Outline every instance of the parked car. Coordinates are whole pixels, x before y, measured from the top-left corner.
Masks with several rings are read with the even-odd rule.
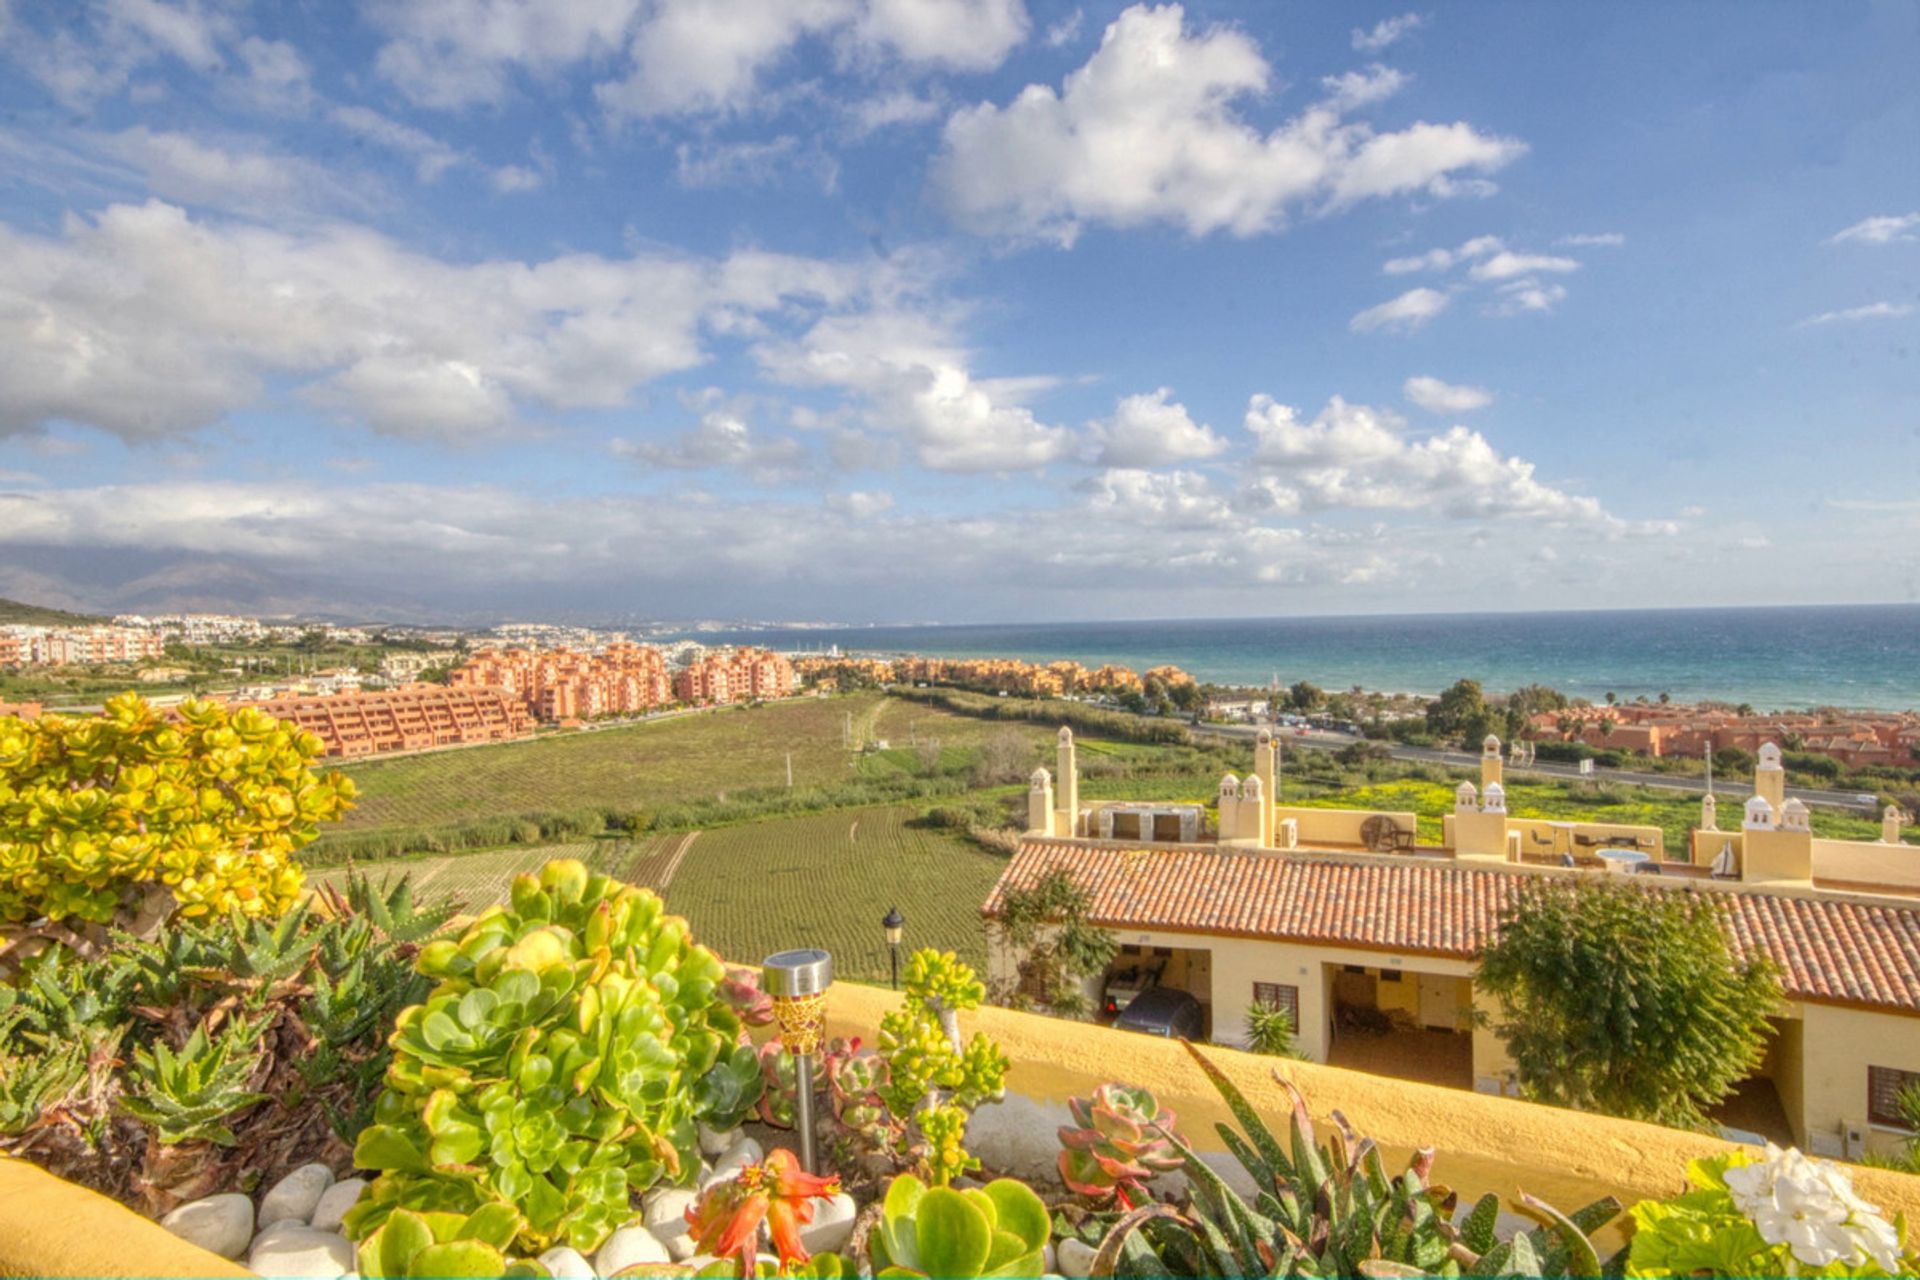
[[[1187,992],[1175,988],[1157,987],[1139,994],[1119,1015],[1113,1024],[1114,1028],[1169,1038],[1202,1039],[1204,1025],[1204,1011],[1196,998]]]
[[[1102,1002],[1103,1012],[1110,1016],[1123,1012],[1143,993],[1157,986],[1159,978],[1165,966],[1164,958],[1143,958],[1136,963],[1112,970],[1108,975],[1103,991]]]

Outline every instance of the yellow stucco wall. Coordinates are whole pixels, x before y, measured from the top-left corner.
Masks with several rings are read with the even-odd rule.
[[[1221,1047],[1205,1050],[1265,1117],[1283,1117],[1286,1095],[1271,1077],[1276,1071],[1300,1088],[1317,1123],[1326,1124],[1338,1108],[1360,1133],[1373,1136],[1396,1162],[1417,1146],[1437,1148],[1436,1176],[1468,1196],[1491,1191],[1510,1198],[1522,1189],[1569,1208],[1610,1192],[1630,1202],[1683,1190],[1685,1161],[1722,1151],[1726,1145],[1697,1134],[1354,1072],[1307,1062],[1264,1058]],[[1177,1042],[987,1007],[962,1015],[963,1031],[984,1030],[1010,1056],[1009,1093],[1055,1105],[1111,1080],[1146,1087],[1178,1114],[1181,1132],[1203,1152],[1223,1150],[1213,1125],[1230,1119],[1224,1105]],[[900,998],[885,990],[840,984],[829,994],[829,1032],[867,1037]],[[1920,1220],[1920,1178],[1861,1167],[1852,1171],[1859,1193],[1883,1209]]]
[[[1348,845],[1362,845],[1361,828],[1368,819],[1380,814],[1392,819],[1397,827],[1406,832],[1417,832],[1418,816],[1411,812],[1364,810],[1299,808],[1290,806],[1276,806],[1274,810],[1276,832],[1280,821],[1293,820],[1297,825],[1299,842],[1304,845],[1325,844]]]
[[[1920,887],[1920,846],[1861,841],[1847,841],[1815,838],[1812,842],[1812,867],[1815,878],[1851,881],[1863,884],[1911,887]]]
[[[61,1276],[143,1277],[174,1276],[246,1277],[252,1274],[236,1264],[183,1241],[150,1220],[105,1197],[63,1181],[24,1161],[0,1156],[0,1277]]]
[[[1824,1136],[1836,1140],[1844,1123],[1864,1130],[1870,1149],[1884,1151],[1899,1147],[1903,1133],[1867,1126],[1867,1070],[1870,1065],[1920,1072],[1920,1019],[1898,1018],[1850,1008],[1804,1003],[1800,1006],[1803,1026],[1804,1138],[1811,1150]]]

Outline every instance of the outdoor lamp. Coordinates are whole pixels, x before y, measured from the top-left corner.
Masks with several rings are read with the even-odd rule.
[[[901,940],[905,919],[896,906],[891,908],[881,921],[890,952],[891,985],[894,990],[898,990],[898,951]]]
[[[831,954],[822,949],[799,949],[776,953],[763,960],[762,989],[770,996],[783,1043],[794,1054],[796,1070],[795,1127],[800,1137],[800,1159],[808,1173],[818,1173],[813,1113],[815,1060],[824,1034],[826,993],[832,982]]]

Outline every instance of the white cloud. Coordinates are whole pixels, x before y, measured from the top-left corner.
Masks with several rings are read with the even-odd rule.
[[[952,218],[974,231],[1071,243],[1087,223],[1129,227],[1167,222],[1198,236],[1221,230],[1244,236],[1274,230],[1296,209],[1325,212],[1368,198],[1423,192],[1444,196],[1464,173],[1495,171],[1524,152],[1523,143],[1480,133],[1467,124],[1420,123],[1386,134],[1342,115],[1361,82],[1340,82],[1334,93],[1264,135],[1240,115],[1239,104],[1269,91],[1272,71],[1251,39],[1233,28],[1217,27],[1188,33],[1181,7],[1135,5],[1108,26],[1097,51],[1060,88],[1031,84],[1004,107],[982,102],[949,118],[933,184]],[[1367,82],[1367,92],[1385,91],[1392,78],[1385,72]]]
[[[1468,274],[1477,281],[1500,281],[1543,272],[1552,273],[1569,273],[1579,269],[1580,263],[1573,259],[1557,256],[1515,253],[1502,251],[1475,263]]]
[[[866,314],[828,316],[817,322],[799,341],[763,345],[756,354],[769,375],[795,385],[833,386],[853,391],[865,399],[869,424],[877,431],[901,433],[909,440],[921,465],[940,471],[985,472],[1033,470],[1065,457],[1073,445],[1070,431],[1043,423],[1019,401],[1031,385],[976,379],[969,369],[969,357],[940,322],[926,315],[903,310],[881,310]]]
[[[1799,322],[1800,327],[1818,326],[1836,323],[1850,323],[1859,321],[1902,318],[1914,313],[1915,307],[1911,304],[1881,301],[1848,309],[1824,312],[1809,317]]]
[[[1418,287],[1385,302],[1358,312],[1348,323],[1353,332],[1371,332],[1381,330],[1393,332],[1409,332],[1419,329],[1447,308],[1450,300],[1447,294],[1430,288]]]
[[[243,93],[255,106],[295,114],[303,112],[311,105],[314,97],[310,82],[310,69],[297,49],[287,42],[247,36],[236,45],[235,50],[246,70]]]
[[[77,154],[108,157],[138,171],[143,189],[160,198],[201,207],[256,215],[308,211],[324,207],[365,209],[372,193],[354,185],[317,163],[273,150],[258,139],[239,137],[208,138],[138,126],[113,134],[75,134],[69,136]]]
[[[1497,297],[1488,310],[1492,315],[1512,315],[1549,312],[1569,295],[1564,285],[1523,277],[1500,286]]]
[[[1500,252],[1504,247],[1503,241],[1493,236],[1481,236],[1470,240],[1455,249],[1435,248],[1421,254],[1390,259],[1381,266],[1384,274],[1395,275],[1426,271],[1444,271],[1461,262]]]
[[[1481,434],[1460,426],[1416,442],[1403,437],[1404,423],[1394,414],[1334,397],[1311,422],[1302,421],[1295,409],[1263,394],[1251,399],[1244,424],[1255,440],[1254,461],[1269,468],[1309,508],[1343,507],[1431,511],[1455,519],[1521,518],[1594,527],[1610,535],[1665,535],[1677,530],[1665,521],[1630,523],[1609,515],[1596,499],[1571,494],[1538,481],[1533,463],[1499,453]]]
[[[1561,236],[1555,239],[1553,243],[1558,246],[1577,247],[1617,247],[1625,244],[1626,238],[1623,233],[1613,232],[1604,233],[1578,233]]]
[[[857,136],[864,136],[894,126],[923,124],[937,118],[943,109],[941,102],[933,96],[922,96],[906,91],[897,91],[857,102],[849,109]]]
[[[1220,527],[1236,522],[1232,505],[1215,491],[1207,477],[1192,471],[1157,472],[1134,468],[1110,468],[1084,481],[1076,489],[1086,496],[1089,509],[1157,527],[1196,528]]]
[[[1227,442],[1208,427],[1194,422],[1185,406],[1170,401],[1171,389],[1162,387],[1152,394],[1137,394],[1121,398],[1111,419],[1089,425],[1088,438],[1098,465],[1113,468],[1148,468],[1215,457],[1228,447]]]
[[[1350,35],[1353,49],[1359,52],[1373,54],[1381,52],[1409,33],[1425,25],[1426,19],[1418,13],[1409,13],[1381,20],[1370,29],[1355,28]]]
[[[595,87],[600,104],[615,119],[748,111],[765,94],[763,79],[810,37],[836,39],[855,59],[877,64],[888,61],[965,71],[991,70],[1025,37],[1029,22],[1021,0],[650,0],[436,0],[428,5],[390,1],[374,8],[374,19],[390,36],[376,58],[379,71],[414,102],[451,109],[503,100],[519,75],[542,81],[583,65],[604,77]]]
[[[1403,387],[1403,393],[1410,402],[1432,413],[1443,415],[1464,413],[1487,407],[1494,399],[1492,392],[1477,386],[1449,384],[1437,378],[1422,375],[1408,378]]]
[[[1043,39],[1049,48],[1060,48],[1072,42],[1079,34],[1084,22],[1084,10],[1077,6],[1070,14],[1049,26]]]
[[[336,225],[301,231],[198,223],[174,206],[153,202],[111,207],[92,220],[70,219],[57,239],[0,227],[0,348],[9,352],[9,376],[0,380],[0,436],[64,419],[105,429],[133,441],[181,435],[262,400],[268,380],[312,380],[307,393],[383,432],[441,436],[499,429],[504,405],[542,410],[619,406],[638,385],[704,361],[706,332],[752,332],[763,316],[853,301],[875,270],[745,250],[719,261],[650,253],[619,259],[577,253],[533,263],[504,260],[449,265],[361,228]]]
[[[1920,240],[1920,211],[1901,215],[1879,215],[1869,217],[1840,231],[1830,238],[1829,243],[1887,244],[1896,242]]]
[[[177,61],[200,73],[213,73],[227,66],[222,47],[233,36],[232,20],[222,7],[197,4],[171,5],[155,0],[102,0],[86,6],[49,6],[72,22],[48,35],[19,19],[6,32],[5,52],[22,73],[40,82],[63,105],[75,111],[89,111],[95,104],[126,89],[134,76],[156,65]]]
[[[823,156],[802,158],[799,139],[792,135],[781,135],[762,142],[704,143],[698,146],[682,143],[676,149],[675,177],[683,186],[699,188],[765,184],[775,181],[784,169],[805,165],[828,177],[834,172],[830,164],[822,171]]]
[[[609,447],[615,455],[651,466],[670,469],[737,468],[770,475],[802,468],[808,460],[804,445],[791,438],[757,439],[739,408],[718,402],[720,392],[708,392],[709,405],[694,428],[667,442],[616,438]]]
[[[850,491],[828,495],[825,501],[828,508],[857,520],[867,520],[883,514],[895,507],[895,500],[892,494],[884,491]]]
[[[495,190],[504,193],[518,193],[536,190],[544,184],[545,178],[541,173],[530,167],[518,165],[505,165],[489,171],[489,181]]]
[[[334,124],[361,138],[406,157],[414,163],[418,179],[425,183],[435,182],[449,169],[462,162],[464,158],[461,152],[421,129],[389,118],[372,109],[357,105],[334,107],[329,116]]]

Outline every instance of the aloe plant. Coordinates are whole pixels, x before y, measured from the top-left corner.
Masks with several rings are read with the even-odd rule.
[[[1225,1101],[1240,1129],[1221,1123],[1217,1132],[1257,1187],[1253,1205],[1241,1198],[1175,1132],[1161,1130],[1180,1155],[1192,1186],[1191,1210],[1150,1203],[1123,1215],[1103,1240],[1095,1260],[1095,1274],[1110,1274],[1121,1265],[1200,1276],[1533,1276],[1600,1276],[1602,1265],[1590,1236],[1622,1209],[1608,1196],[1570,1216],[1523,1195],[1521,1208],[1543,1224],[1506,1242],[1494,1239],[1498,1198],[1484,1196],[1456,1229],[1450,1218],[1458,1202],[1453,1192],[1430,1182],[1433,1151],[1417,1151],[1401,1175],[1389,1177],[1373,1139],[1356,1136],[1336,1112],[1337,1130],[1320,1145],[1301,1094],[1276,1074],[1290,1101],[1286,1142],[1275,1136],[1239,1091],[1202,1053],[1185,1046]]]
[[[248,1083],[259,1064],[258,1045],[262,1024],[254,1020],[230,1019],[216,1037],[208,1034],[204,1025],[196,1028],[177,1052],[162,1042],[134,1051],[135,1064],[120,1106],[129,1114],[152,1126],[161,1145],[203,1140],[228,1147],[236,1141],[226,1118],[263,1100],[266,1095],[249,1090]]]
[[[514,881],[510,905],[483,912],[458,939],[439,939],[421,948],[416,966],[437,984],[425,1001],[400,1012],[390,1041],[395,1054],[371,1124],[355,1143],[355,1162],[380,1175],[347,1219],[348,1234],[363,1239],[398,1208],[470,1211],[501,1201],[520,1210],[519,1244],[530,1253],[561,1241],[588,1253],[631,1217],[632,1196],[661,1181],[687,1184],[698,1172],[697,1122],[730,1129],[758,1099],[759,1078],[737,1014],[717,993],[727,974],[713,952],[692,943],[685,921],[667,914],[658,896],[593,873],[576,860],[557,860]]]
[[[952,1280],[971,1280],[976,1277],[1030,1277],[1042,1273],[1043,1252],[1051,1227],[1045,1206],[1033,1191],[1015,1179],[1000,1179],[965,1191],[929,1186],[910,1173],[894,1178],[883,1201],[881,1220],[872,1229],[867,1242],[875,1275],[886,1277],[928,1276]]]
[[[1069,1098],[1068,1107],[1078,1127],[1062,1126],[1057,1133],[1063,1149],[1057,1160],[1062,1180],[1069,1189],[1098,1204],[1117,1202],[1122,1209],[1132,1209],[1147,1199],[1145,1185],[1153,1176],[1180,1168],[1184,1158],[1166,1135],[1174,1130],[1175,1114],[1160,1108],[1151,1091],[1105,1083],[1089,1098]]]
[[[550,1273],[537,1262],[511,1260],[506,1251],[522,1226],[518,1210],[497,1202],[467,1214],[397,1210],[358,1246],[357,1273],[366,1280],[406,1280],[457,1277],[485,1280],[495,1277],[543,1277]]]

